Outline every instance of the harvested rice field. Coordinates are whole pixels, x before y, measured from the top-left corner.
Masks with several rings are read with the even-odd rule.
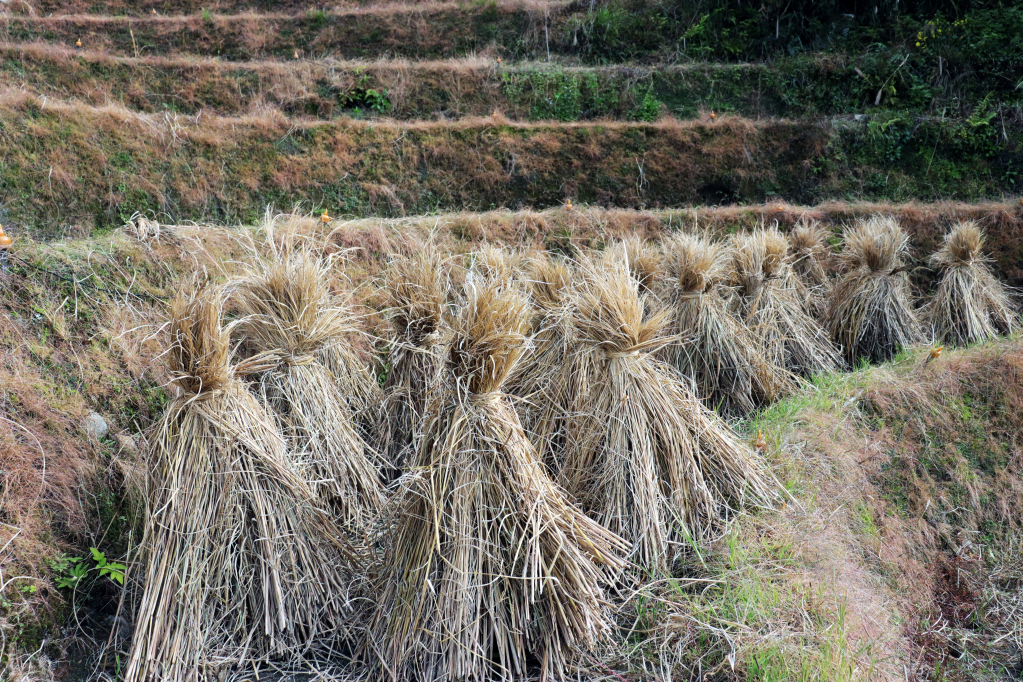
[[[323,681],[352,682],[682,681],[955,682],[1019,679],[1023,672],[1023,317],[1023,88],[1019,82],[1023,10],[998,0],[969,3],[653,2],[646,0],[356,3],[0,0],[0,680],[136,682]]]

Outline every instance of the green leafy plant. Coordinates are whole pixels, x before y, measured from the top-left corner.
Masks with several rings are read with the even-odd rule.
[[[74,589],[83,581],[87,574],[89,569],[83,557],[70,557],[62,555],[56,559],[49,562],[51,568],[55,575],[55,581],[58,588],[63,589]]]
[[[122,564],[108,561],[104,554],[94,547],[90,550],[100,576],[108,578],[120,585],[124,585],[125,572],[127,567]]]
[[[90,571],[96,571],[100,578],[106,577],[119,585],[124,585],[126,566],[120,563],[109,561],[103,552],[94,547],[90,548],[91,557],[72,557],[63,555],[49,562],[55,578],[55,582],[58,588],[72,590],[76,589],[83,585]]]

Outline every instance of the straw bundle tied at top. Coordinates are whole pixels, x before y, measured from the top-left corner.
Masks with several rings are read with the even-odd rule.
[[[729,416],[742,416],[795,390],[795,379],[791,373],[770,361],[762,343],[728,311],[725,255],[720,246],[696,235],[680,234],[665,240],[664,247],[667,276],[665,301],[668,314],[666,330],[672,339],[659,354],[672,366],[695,382],[697,393],[707,405]]]
[[[637,283],[630,275],[623,252],[618,257],[580,263],[582,278],[575,306],[576,342],[563,368],[566,391],[566,441],[561,480],[591,516],[632,543],[631,557],[641,568],[664,572],[683,546],[703,538],[731,504],[740,503],[746,494],[761,500],[773,495],[762,460],[744,446],[721,420],[698,401],[685,380],[651,354],[666,343],[663,313],[645,318]]]
[[[829,232],[816,221],[803,218],[789,232],[789,244],[787,261],[791,268],[793,285],[807,312],[816,320],[823,321],[827,310],[827,297],[833,285],[827,274],[831,266],[832,254],[829,242]]]
[[[846,362],[853,366],[860,357],[873,362],[883,362],[891,359],[903,348],[922,341],[923,337],[911,300],[908,280],[903,259],[907,252],[908,238],[893,218],[877,216],[858,223],[844,234],[844,249],[840,255],[840,262],[844,271],[831,292],[826,320],[834,341],[842,350]]]
[[[341,386],[319,360],[317,353],[326,345],[344,337],[349,328],[349,311],[332,305],[327,285],[329,264],[300,249],[288,255],[258,261],[248,274],[232,284],[236,312],[241,316],[238,329],[245,342],[258,352],[274,354],[279,361],[259,378],[264,400],[272,407],[289,442],[289,450],[303,476],[310,482],[320,497],[354,530],[362,529],[374,517],[383,501],[383,488],[379,471],[386,463],[360,436],[350,411],[342,408],[352,387]]]
[[[836,370],[841,363],[841,359],[828,334],[808,313],[797,289],[793,284],[795,278],[787,262],[788,242],[778,230],[761,228],[751,233],[733,237],[730,250],[731,262],[730,278],[735,291],[735,306],[739,316],[764,348],[769,362],[804,377]]]
[[[465,308],[456,321],[446,372],[445,390],[430,408],[422,445],[396,497],[378,607],[371,630],[377,677],[400,680],[505,680],[526,677],[531,660],[546,674],[561,679],[578,651],[593,646],[610,629],[602,587],[606,571],[621,571],[625,542],[582,514],[547,476],[501,388],[523,350],[530,317],[526,302],[515,290],[469,278]]]
[[[351,592],[356,586],[353,559],[339,529],[316,506],[313,492],[287,464],[284,441],[272,418],[236,376],[231,361],[229,334],[221,325],[222,298],[218,291],[206,288],[193,296],[182,295],[171,304],[171,345],[168,357],[180,395],[171,401],[155,431],[149,466],[151,496],[147,510],[144,545],[146,557],[144,588],[136,613],[134,637],[124,679],[134,682],[154,680],[183,681],[217,678],[243,663],[287,658],[313,647],[328,647],[351,634]]]
[[[572,272],[568,262],[553,259],[548,254],[538,254],[526,263],[525,274],[532,306],[530,330],[532,343],[530,350],[517,365],[507,383],[506,392],[521,399],[516,404],[523,425],[543,461],[554,467],[556,456],[563,444],[559,406],[563,403],[562,368],[567,359],[573,336],[572,311]]]
[[[930,324],[938,338],[949,344],[963,345],[985,341],[1000,334],[1009,335],[1018,325],[1015,305],[1008,290],[994,275],[987,259],[982,252],[984,234],[974,221],[958,223],[946,236],[944,246],[930,258],[930,265],[941,274],[938,286],[930,302],[925,309],[925,320]]]
[[[383,402],[381,406],[381,449],[396,468],[400,469],[418,446],[427,406],[432,394],[439,388],[445,346],[443,313],[448,291],[443,260],[434,248],[430,246],[413,251],[409,256],[397,257],[390,262],[386,276],[386,291],[394,335],[388,357]]]

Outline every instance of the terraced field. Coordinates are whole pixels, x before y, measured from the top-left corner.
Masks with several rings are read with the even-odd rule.
[[[0,222],[15,241],[0,281],[0,448],[6,448],[0,490],[0,679],[115,679],[126,647],[119,591],[103,582],[85,596],[68,589],[69,558],[98,547],[123,561],[139,527],[130,461],[168,399],[161,334],[165,300],[189,283],[231,272],[256,224],[275,211],[330,216],[314,230],[336,252],[353,253],[347,274],[374,333],[385,334],[374,282],[405,236],[434,239],[446,253],[462,254],[485,241],[571,254],[633,233],[654,241],[683,228],[720,236],[776,222],[784,231],[810,217],[838,236],[850,222],[877,214],[894,215],[911,239],[913,291],[926,292],[935,278],[926,261],[955,221],[977,220],[1000,279],[1023,287],[1023,8],[1012,2],[939,3],[723,2],[477,0],[472,2],[243,0],[0,0]],[[744,437],[761,437],[793,505],[740,519],[680,581],[643,594],[619,614],[631,650],[611,652],[599,662],[614,679],[986,680],[1021,671],[1020,566],[1006,558],[1018,549],[1019,456],[1014,433],[1023,421],[1020,341],[1015,338],[953,353],[945,366],[904,353],[895,363],[828,378],[735,426]],[[83,437],[82,422],[92,410],[106,416],[118,439]],[[93,644],[110,641],[112,653],[97,662]],[[164,227],[145,235],[140,216]]]

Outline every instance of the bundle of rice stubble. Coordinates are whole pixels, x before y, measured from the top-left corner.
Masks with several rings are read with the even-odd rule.
[[[829,233],[818,221],[802,218],[792,229],[789,234],[788,262],[795,277],[795,284],[808,312],[817,320],[823,320],[827,309],[827,298],[832,285],[828,275],[832,252],[828,241]]]
[[[839,258],[843,271],[830,296],[826,321],[834,341],[841,349],[847,363],[853,366],[861,357],[875,363],[891,360],[903,348],[923,340],[920,325],[912,305],[904,259],[908,246],[908,238],[893,218],[876,216],[857,224],[844,234],[844,248]]]
[[[808,312],[795,284],[795,278],[786,261],[789,241],[776,229],[759,228],[752,233],[733,237],[730,250],[731,262],[730,278],[735,294],[734,301],[739,316],[764,347],[769,362],[804,377],[836,370],[842,361],[827,332]]]
[[[443,317],[448,291],[443,260],[433,247],[426,247],[390,261],[386,277],[386,293],[395,335],[389,352],[380,421],[381,426],[380,447],[394,467],[400,470],[417,448],[430,398],[440,386],[445,346]]]
[[[725,254],[720,245],[693,234],[680,234],[665,240],[664,247],[667,274],[666,307],[669,312],[667,331],[672,340],[661,353],[668,363],[695,382],[697,392],[707,405],[729,416],[742,416],[791,392],[796,386],[794,375],[769,360],[763,346],[738,319],[729,312],[727,297],[730,293],[724,282],[727,271]]]
[[[360,531],[375,517],[384,499],[381,472],[388,464],[360,435],[346,399],[355,389],[341,385],[317,357],[320,350],[346,336],[350,323],[350,310],[332,305],[328,288],[329,264],[305,250],[296,250],[287,255],[259,261],[249,273],[232,284],[234,307],[241,317],[238,328],[243,338],[256,352],[271,355],[278,361],[260,377],[260,386],[265,399],[278,417],[300,471],[318,494],[350,529]]]
[[[544,462],[556,470],[559,453],[563,450],[563,415],[566,408],[566,391],[562,369],[567,359],[574,335],[572,319],[572,272],[568,263],[544,253],[533,257],[526,263],[525,278],[530,294],[529,299],[533,307],[530,327],[531,349],[516,366],[507,383],[507,393],[521,399],[517,406],[522,423]]]
[[[657,574],[665,572],[684,548],[704,538],[728,509],[748,499],[764,501],[772,498],[774,487],[764,462],[738,439],[728,426],[692,393],[688,381],[654,357],[653,351],[665,344],[663,313],[645,318],[637,282],[631,277],[623,254],[621,258],[581,262],[582,281],[574,310],[578,339],[564,368],[569,397],[566,448],[561,478],[589,515],[632,543],[630,558],[642,568]]]
[[[931,265],[940,272],[940,279],[934,295],[925,309],[925,320],[930,324],[938,338],[953,345],[966,345],[987,340],[998,335],[1008,335],[1019,325],[1014,303],[1008,289],[996,278],[989,265],[989,260],[982,252],[984,233],[974,221],[960,222],[946,235],[943,247],[930,258]]]
[[[611,574],[624,569],[625,542],[575,508],[545,472],[501,387],[523,350],[529,317],[526,302],[515,290],[490,282],[477,289],[470,277],[465,308],[456,322],[447,368],[448,383],[442,396],[432,405],[420,451],[394,503],[396,514],[384,563],[382,588],[372,629],[378,676],[399,680],[505,680],[526,678],[530,659],[536,658],[543,676],[563,677],[576,650],[592,647],[609,628],[602,586]]]
[[[144,590],[136,614],[132,648],[125,672],[126,681],[219,679],[243,663],[292,656],[321,640],[328,643],[349,632],[354,559],[338,528],[316,506],[313,491],[288,467],[283,440],[272,419],[236,374],[246,369],[231,364],[230,335],[222,325],[222,296],[218,290],[206,289],[174,300],[171,311],[169,364],[179,395],[171,400],[154,434],[149,466],[151,498],[147,510],[144,546],[147,552]]]

